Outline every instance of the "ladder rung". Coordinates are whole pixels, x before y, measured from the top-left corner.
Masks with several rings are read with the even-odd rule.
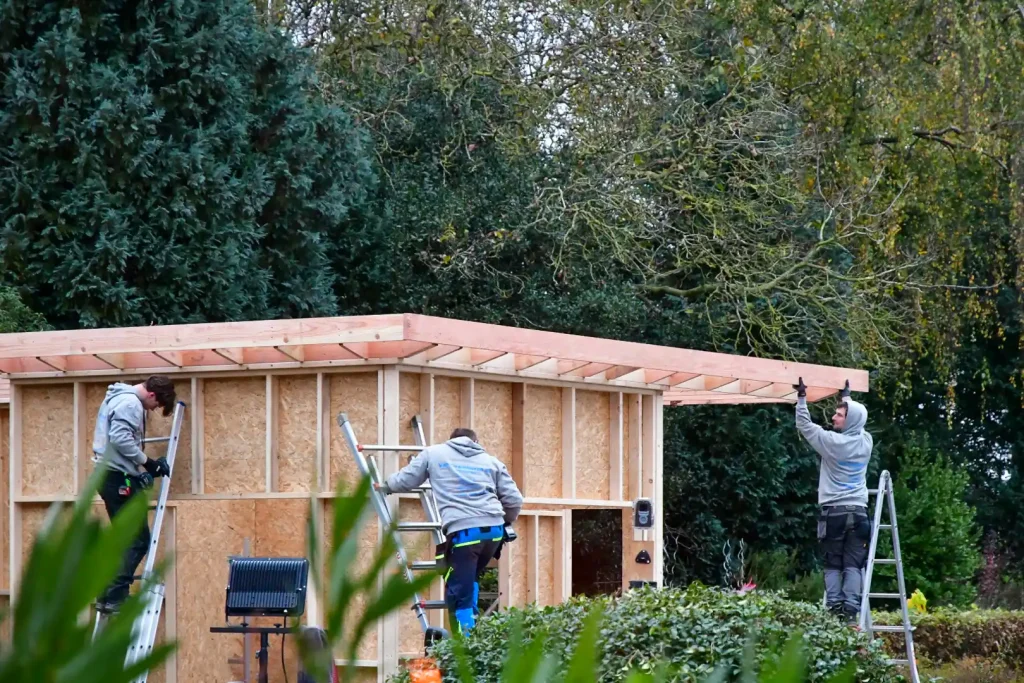
[[[901,594],[895,593],[869,593],[868,598],[889,599],[899,599],[902,597]]]
[[[893,558],[879,558],[874,560],[874,564],[891,565],[895,565],[897,561]]]
[[[397,528],[401,531],[426,531],[441,530],[441,523],[435,522],[403,522],[398,524]]]
[[[361,445],[358,447],[361,452],[369,451],[392,452],[417,452],[421,451],[425,448],[421,446],[401,445],[391,445],[393,446],[374,444],[369,444],[365,445]]]
[[[437,569],[437,565],[436,561],[415,561],[411,563],[411,568],[414,570],[433,570]]]
[[[871,626],[870,629],[875,632],[896,633],[902,633],[906,630],[904,626]],[[916,627],[910,625],[909,630],[912,631],[916,630]]]
[[[422,486],[411,489],[411,492],[418,493],[433,490],[429,482],[422,485]]]
[[[413,606],[413,610],[418,606],[424,609],[446,609],[447,607],[445,600],[426,600],[419,603]]]
[[[881,524],[877,527],[880,529],[892,529],[892,525],[890,524]]]
[[[886,661],[890,664],[907,666],[909,664],[909,660],[905,659],[890,659]]]
[[[169,442],[172,437],[168,436],[166,437],[154,437],[143,439],[143,443],[152,443]]]

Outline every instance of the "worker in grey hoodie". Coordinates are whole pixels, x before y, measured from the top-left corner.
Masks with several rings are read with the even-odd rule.
[[[170,471],[166,458],[154,460],[147,457],[143,450],[145,431],[146,413],[161,407],[165,416],[171,414],[176,401],[174,386],[167,376],[157,375],[133,385],[118,382],[110,385],[98,413],[93,439],[93,463],[107,471],[99,491],[110,520],[134,496],[151,487],[155,477],[168,476]],[[148,550],[151,537],[148,523],[144,523],[138,534],[126,551],[119,573],[98,600],[96,609],[103,612],[114,612],[128,596],[135,571]]]
[[[817,530],[824,557],[826,593],[826,605],[834,614],[854,624],[858,617],[871,528],[867,513],[868,495],[866,476],[873,448],[873,437],[866,431],[867,407],[850,398],[849,381],[841,392],[841,399],[832,418],[833,430],[828,431],[813,423],[806,402],[806,388],[801,377],[797,388],[796,428],[820,457],[818,496],[820,511]]]
[[[523,503],[523,497],[504,464],[485,450],[479,443],[475,432],[467,428],[456,428],[447,442],[426,448],[403,469],[390,477],[378,487],[384,494],[409,492],[429,479],[440,515],[447,546],[444,557],[447,565],[445,600],[452,616],[452,626],[465,633],[475,625],[479,592],[479,578],[491,560],[499,553],[505,538],[505,526],[510,525],[517,519]]]

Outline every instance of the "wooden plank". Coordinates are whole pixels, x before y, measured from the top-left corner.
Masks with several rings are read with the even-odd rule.
[[[664,463],[664,407],[662,397],[657,395],[654,399],[655,423],[655,455],[654,516],[655,522],[654,541],[655,545],[654,562],[654,580],[658,582],[659,587],[664,586],[664,512],[662,508],[664,499],[663,495],[664,487],[663,467]]]
[[[82,382],[75,382],[73,399],[74,429],[74,459],[75,467],[73,487],[72,491],[76,494],[80,493],[88,478],[88,464],[92,454],[92,435],[88,433],[89,416],[87,411],[86,388]]]
[[[610,437],[609,441],[610,493],[610,499],[618,501],[623,500],[623,422],[624,418],[623,403],[623,394],[619,392],[610,392],[609,397],[609,408],[610,420],[609,431]]]
[[[420,376],[420,417],[422,422],[425,444],[430,445],[434,444],[434,403],[435,393],[434,376],[428,372]]]
[[[165,593],[164,630],[165,642],[174,642],[177,637],[177,572],[176,565],[172,562],[168,568],[165,578]],[[165,550],[164,556],[173,555],[176,545],[176,508],[168,508],[165,513],[162,545]],[[177,665],[176,652],[172,651],[166,661],[165,670],[165,683],[177,683]],[[189,577],[194,579],[198,577]]]
[[[197,494],[205,493],[204,460],[204,442],[205,438],[204,423],[203,379],[194,377],[191,381],[192,407],[192,418],[191,422],[192,430],[191,438],[192,450],[192,493]]]
[[[380,370],[381,376],[378,385],[381,396],[378,402],[380,412],[379,427],[383,432],[378,443],[391,444],[398,444],[400,440],[400,378],[398,366],[390,366]],[[401,644],[400,614],[393,611],[383,618],[380,623],[381,635],[381,665],[379,673],[386,679],[398,673],[399,666],[399,655]],[[388,477],[399,470],[399,453],[383,453],[383,476]],[[388,501],[394,519],[398,514],[398,501],[392,498]]]
[[[571,387],[562,389],[562,409],[561,413],[562,421],[562,482],[563,498],[576,498],[576,445],[575,441],[576,431],[576,389]]]
[[[23,494],[21,483],[22,467],[22,410],[21,387],[17,384],[12,384],[10,389],[9,420],[9,473],[8,492],[11,497]],[[9,546],[9,587],[11,596],[10,607],[15,608],[15,597],[18,593],[22,553],[22,530],[21,505],[10,501],[9,506],[9,530],[8,534]]]
[[[512,388],[512,449],[510,474],[520,489],[524,488],[525,482],[524,469],[525,465],[524,450],[526,439],[525,405],[528,385],[524,384],[514,384]]]
[[[278,491],[280,486],[279,473],[279,427],[280,423],[279,404],[279,386],[278,379],[272,375],[267,375],[265,392],[266,396],[266,462],[265,466],[266,478],[266,492]]]
[[[556,521],[556,540],[552,550],[553,554],[555,578],[554,582],[555,594],[554,599],[557,604],[572,597],[572,509],[566,509]]]
[[[628,424],[628,441],[626,445],[627,453],[629,478],[628,483],[628,495],[630,501],[642,496],[642,483],[641,476],[642,472],[641,445],[642,432],[641,421],[641,396],[636,394],[625,394]]]
[[[473,378],[464,378],[461,384],[461,426],[473,429],[475,424],[474,413],[475,383]]]
[[[328,491],[333,490],[330,481],[330,449],[331,417],[330,384],[329,377],[321,372],[317,374],[317,435],[316,468],[317,475],[315,491]]]
[[[539,540],[540,535],[539,522],[539,517],[535,515],[528,516],[529,522],[527,540],[528,544],[527,557],[527,586],[526,605],[539,601],[540,586],[539,582],[540,570],[540,560],[541,552]]]

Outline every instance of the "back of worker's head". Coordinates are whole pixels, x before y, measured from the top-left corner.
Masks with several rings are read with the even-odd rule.
[[[170,378],[164,375],[156,375],[148,377],[144,383],[145,390],[152,393],[155,403],[162,408],[163,415],[169,416],[173,411],[176,400],[176,393],[173,383]]]
[[[844,423],[839,431],[845,434],[853,434],[862,431],[866,426],[868,413],[866,406],[852,399],[847,398],[837,407],[837,411],[842,409],[845,414],[845,418]]]
[[[474,430],[464,427],[458,427],[452,431],[449,439],[454,439],[462,437],[469,437],[473,442],[478,442],[477,434]]]

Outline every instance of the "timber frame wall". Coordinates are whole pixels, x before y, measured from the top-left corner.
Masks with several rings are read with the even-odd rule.
[[[242,636],[209,633],[209,627],[222,624],[228,557],[248,551],[255,556],[305,556],[305,527],[311,495],[324,514],[340,481],[353,486],[357,472],[336,422],[338,412],[347,412],[362,443],[414,444],[410,420],[416,413],[423,418],[428,443],[442,442],[456,425],[476,428],[483,445],[506,464],[527,500],[516,528],[520,539],[506,548],[498,565],[501,605],[554,604],[571,596],[572,508],[601,508],[622,510],[623,587],[633,580],[662,581],[662,392],[564,381],[523,380],[493,373],[430,369],[383,361],[372,365],[261,371],[244,370],[171,375],[187,407],[160,547],[174,552],[159,635],[177,638],[180,647],[163,671],[152,672],[153,683],[241,679]],[[73,501],[91,472],[91,441],[97,410],[111,381],[136,382],[146,375],[108,375],[13,380],[9,413],[0,406],[0,454],[6,485],[1,489],[0,589],[13,594],[31,542],[51,503]],[[410,609],[382,620],[360,647],[358,666],[365,681],[384,681],[404,657],[422,654],[422,635]],[[654,499],[657,528],[647,532],[632,530],[632,500],[639,497]],[[417,497],[411,494],[392,498],[403,520],[423,519]],[[405,535],[414,559],[428,559],[432,553],[424,535]],[[281,638],[271,638],[271,680],[281,680]],[[150,413],[146,436],[167,435],[171,419]],[[304,623],[319,624],[322,617],[316,594],[310,593]],[[388,453],[382,465],[385,476],[395,471],[407,458]],[[363,540],[368,548],[380,542],[374,517]],[[287,644],[288,676],[293,679],[299,674],[294,650]],[[647,549],[654,563],[642,566],[633,561],[640,549]],[[151,443],[146,454],[159,458],[166,446]],[[440,626],[445,612],[431,611],[431,622]],[[431,598],[443,597],[439,580]]]

